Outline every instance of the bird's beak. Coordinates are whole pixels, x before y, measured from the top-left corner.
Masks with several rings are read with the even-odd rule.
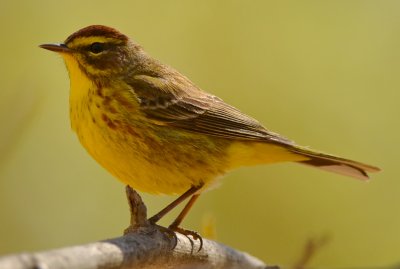
[[[72,50],[65,45],[66,44],[60,43],[62,44],[45,44],[39,45],[39,47],[52,51],[59,53],[70,53],[74,50]]]

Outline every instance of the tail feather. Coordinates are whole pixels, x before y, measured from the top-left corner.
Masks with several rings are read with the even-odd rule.
[[[298,162],[302,164],[311,166],[328,171],[352,177],[363,180],[369,180],[368,172],[373,173],[381,170],[377,167],[370,165],[331,155],[316,152],[306,149],[296,147],[290,150],[307,157],[310,159]]]

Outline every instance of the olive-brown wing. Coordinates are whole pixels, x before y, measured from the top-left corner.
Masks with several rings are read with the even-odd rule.
[[[259,141],[267,141],[289,145],[293,145],[293,142],[275,133],[269,131],[262,126],[259,122],[227,104],[219,98],[200,90],[193,85],[188,83],[183,85],[188,87],[188,90],[182,89],[181,83],[174,83],[158,78],[146,76],[141,76],[133,80],[130,84],[140,103],[141,112],[145,114],[148,118],[163,125],[173,126],[179,128],[192,132],[232,139],[239,139]]]

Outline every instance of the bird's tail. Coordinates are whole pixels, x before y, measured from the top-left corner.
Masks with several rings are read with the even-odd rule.
[[[328,171],[352,177],[363,180],[368,180],[369,178],[368,173],[371,172],[371,173],[380,171],[381,170],[377,167],[370,165],[331,155],[325,154],[302,148],[296,146],[289,150],[293,152],[304,156],[310,159],[299,161],[298,163],[314,167]]]

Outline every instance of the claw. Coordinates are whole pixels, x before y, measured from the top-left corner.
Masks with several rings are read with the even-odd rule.
[[[173,231],[179,233],[187,237],[189,240],[192,246],[192,250],[194,246],[193,241],[194,240],[199,240],[200,244],[198,251],[198,252],[201,251],[201,250],[203,246],[203,240],[200,234],[195,231],[189,230],[184,229],[180,227],[176,227],[171,225],[167,228],[171,231]],[[193,240],[189,237],[190,235],[193,239]]]

